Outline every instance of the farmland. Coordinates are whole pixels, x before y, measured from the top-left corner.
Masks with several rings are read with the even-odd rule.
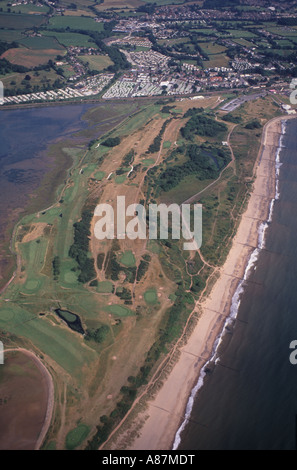
[[[57,49],[36,49],[22,48],[10,49],[2,55],[2,59],[3,58],[7,59],[10,63],[32,68],[42,64],[46,64],[49,60],[53,60],[63,50],[57,43]]]
[[[109,58],[108,56],[98,55],[91,55],[93,56],[87,55],[82,55],[84,56],[79,56],[80,60],[87,64],[91,71],[92,70],[101,71],[105,69],[109,66],[113,64],[113,63]]]
[[[56,32],[48,30],[43,32],[43,35],[48,38],[54,38],[62,45],[66,47],[70,46],[87,47],[92,47],[97,48],[96,44],[94,43],[88,35],[76,33],[60,32]]]
[[[54,17],[50,19],[48,26],[49,29],[66,29],[66,28],[89,31],[102,31],[102,23],[95,22],[92,18],[76,17],[70,17],[60,16],[58,17]]]

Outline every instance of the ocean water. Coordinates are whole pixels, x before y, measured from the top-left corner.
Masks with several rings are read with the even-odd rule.
[[[49,144],[54,142],[59,138],[68,136],[86,127],[87,123],[81,119],[90,105],[81,105],[67,106],[39,107],[24,109],[0,110],[0,137],[1,141],[0,152],[0,183],[1,187],[0,214],[0,237],[8,215],[18,208],[23,206],[29,194],[36,189],[49,167],[49,161],[45,152]]]
[[[252,254],[243,279],[234,295],[230,315],[222,336],[229,341],[221,354],[218,355],[218,347],[223,337],[218,338],[214,348],[212,360],[215,364],[211,373],[202,370],[196,386],[189,401],[185,419],[176,436],[174,446],[180,450],[296,450],[297,378],[297,366],[290,363],[290,343],[297,339],[297,145],[297,120],[289,121],[283,128],[284,135],[280,140],[280,147],[275,157],[276,184],[275,197],[271,202],[268,220],[259,227],[258,247]]]

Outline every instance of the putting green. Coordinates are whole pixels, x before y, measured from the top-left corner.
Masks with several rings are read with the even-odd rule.
[[[67,259],[63,259],[61,263],[61,272],[59,278],[60,282],[66,287],[75,287],[79,284],[78,281],[77,276],[78,278],[78,273],[72,270],[75,266],[76,264],[74,260]]]
[[[115,179],[115,183],[117,184],[121,184],[124,183],[126,179],[126,175],[119,175],[121,176],[117,176]]]
[[[101,171],[97,171],[94,175],[94,179],[95,178],[100,181],[105,177],[105,172]]]
[[[156,290],[154,289],[148,289],[144,294],[144,298],[147,304],[154,304],[156,303],[158,299]]]
[[[78,446],[85,440],[88,435],[90,431],[89,427],[83,424],[80,424],[74,429],[69,432],[66,437],[66,447],[68,450],[72,450],[76,448]]]
[[[23,290],[23,292],[31,293],[35,293],[39,290],[41,286],[41,282],[39,280],[35,279],[29,279],[25,284]]]
[[[124,252],[120,259],[120,262],[126,266],[131,267],[131,266],[135,266],[136,262],[134,255],[131,250]]]
[[[102,281],[101,283],[100,281],[97,287],[97,292],[100,293],[112,293],[113,291],[113,283],[109,281]]]
[[[116,305],[110,305],[106,307],[106,310],[111,312],[111,313],[115,315],[124,317],[127,316],[133,316],[134,314],[131,310],[127,308],[120,305],[114,304]]]

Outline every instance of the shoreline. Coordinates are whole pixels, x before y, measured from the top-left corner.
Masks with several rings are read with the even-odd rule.
[[[273,202],[277,197],[277,162],[276,158],[282,132],[282,122],[292,118],[286,116],[280,116],[269,121],[263,128],[261,144],[254,168],[255,179],[247,207],[242,216],[230,250],[224,265],[219,269],[220,275],[207,297],[196,303],[194,311],[203,311],[186,344],[180,348],[180,356],[162,385],[153,398],[147,400],[146,409],[138,413],[136,417],[111,439],[105,448],[132,450],[173,450],[178,449],[179,441],[179,435],[188,420],[196,393],[203,384],[203,380],[206,374],[203,370],[209,362],[218,357],[217,351],[224,334],[224,327],[235,321],[237,316],[230,310],[234,307],[233,302],[239,307],[239,297],[242,292],[244,282],[246,282],[250,268],[254,266],[255,258],[254,253],[260,250],[263,245],[263,237],[271,217],[273,208]]]

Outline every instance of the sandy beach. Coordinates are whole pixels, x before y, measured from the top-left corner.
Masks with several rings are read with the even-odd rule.
[[[244,274],[250,255],[258,245],[258,229],[260,224],[268,219],[270,202],[275,197],[275,157],[281,131],[281,120],[289,118],[283,116],[267,123],[263,131],[262,144],[255,167],[255,179],[251,196],[246,210],[243,215],[226,261],[220,270],[220,275],[207,298],[195,306],[195,311],[203,311],[187,343],[181,347],[179,357],[163,385],[155,395],[153,399],[148,401],[146,407],[137,413],[137,406],[134,412],[123,425],[111,438],[103,448],[132,450],[168,450],[172,449],[176,433],[184,419],[185,411],[192,389],[196,385],[201,369],[211,356],[215,341],[222,331],[226,319],[229,315],[233,295]]]

